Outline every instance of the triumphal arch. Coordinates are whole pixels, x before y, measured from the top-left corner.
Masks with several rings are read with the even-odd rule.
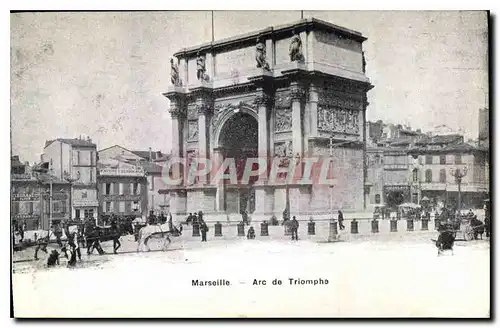
[[[276,26],[239,36],[183,49],[173,55],[171,62],[171,84],[164,95],[170,100],[170,112],[172,120],[172,158],[180,158],[180,164],[172,166],[171,174],[183,178],[168,186],[171,212],[179,216],[202,210],[208,220],[238,219],[244,211],[254,218],[268,218],[274,214],[280,219],[284,212],[302,219],[327,215],[333,210],[363,211],[365,168],[364,154],[367,93],[372,87],[365,73],[365,65],[362,44],[366,39],[360,33],[312,18],[281,26]],[[275,179],[270,177],[272,162],[285,169],[293,165],[295,170],[287,176],[306,174],[313,179]],[[224,175],[235,168],[237,177],[213,181],[214,167],[222,167],[227,159],[234,159],[236,163],[221,170]],[[322,172],[310,168],[326,158],[330,160],[327,167],[328,183],[322,183],[316,179]],[[249,167],[260,174],[244,180],[244,171]],[[189,178],[192,166],[201,173],[193,179]],[[198,158],[206,158],[209,162],[201,163]],[[260,160],[248,165],[251,158]]]

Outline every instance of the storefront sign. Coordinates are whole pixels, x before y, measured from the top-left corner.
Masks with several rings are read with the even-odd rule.
[[[73,206],[84,207],[97,207],[98,205],[98,201],[96,200],[73,200]]]
[[[99,175],[114,176],[144,176],[145,174],[144,170],[141,168],[103,168],[99,169]]]
[[[38,214],[17,214],[13,216],[15,220],[16,219],[40,219],[40,215]]]
[[[40,199],[40,194],[12,194],[12,201],[39,201]]]
[[[11,174],[11,179],[14,180],[31,180],[35,178],[30,174]]]

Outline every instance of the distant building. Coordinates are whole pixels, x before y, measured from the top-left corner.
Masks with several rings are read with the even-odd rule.
[[[97,219],[98,210],[97,187],[97,153],[96,146],[89,137],[88,139],[81,138],[69,139],[59,138],[58,139],[46,141],[42,157],[42,161],[52,163],[53,174],[62,180],[67,180],[71,181],[72,190],[71,194],[72,210],[72,218],[77,219],[91,218]]]
[[[458,201],[458,185],[450,171],[458,169],[468,171],[461,183],[461,193],[463,207],[469,207],[481,206],[489,191],[489,152],[487,148],[464,142],[463,135],[455,133],[445,125],[439,126],[439,131],[446,131],[443,135],[424,134],[419,130],[415,131],[401,125],[387,125],[379,121],[370,125],[368,133],[370,139],[367,143],[366,153],[367,173],[365,188],[367,209],[375,206],[386,205],[393,208],[404,202],[421,203],[422,199],[428,199],[432,204],[441,206],[447,204],[454,206]]]
[[[147,209],[148,199],[146,174],[142,167],[110,159],[104,160],[100,159],[98,165],[98,176],[99,190],[98,194],[100,219],[105,223],[109,223],[108,219],[113,214],[120,217],[131,219],[138,217],[145,217],[147,214]]]
[[[478,146],[481,147],[485,147],[489,148],[490,143],[489,136],[489,115],[490,113],[488,108],[484,108],[479,110],[479,121]]]
[[[437,136],[419,141],[409,153],[413,159],[413,163],[411,167],[412,179],[416,187],[413,191],[419,200],[426,196],[432,204],[456,206],[458,201],[458,183],[452,174],[457,168],[466,173],[461,182],[461,190],[462,208],[471,207],[482,207],[483,202],[489,192],[489,167],[488,163],[489,149],[478,147],[463,142],[463,136],[453,135]]]
[[[34,172],[28,163],[20,163],[18,155],[11,157],[11,218],[13,227],[17,227],[26,224],[26,229],[31,230],[36,230],[41,229],[48,230],[52,224],[69,218],[70,207],[69,200],[70,187],[68,182],[61,180],[57,177],[44,173]],[[50,181],[52,181],[52,213],[50,209]]]
[[[159,151],[152,151],[151,149],[147,151],[131,151],[119,145],[116,145],[111,147],[106,148],[99,151],[99,156],[100,160],[115,160],[141,167],[144,170],[147,181],[147,211],[154,211],[155,213],[168,212],[169,210],[169,196],[165,193],[160,194],[160,190],[165,190],[165,184],[162,175],[163,167],[169,156]]]
[[[409,173],[410,161],[408,151],[416,141],[425,136],[420,130],[413,130],[408,126],[404,126],[400,124],[386,124],[380,120],[376,122],[369,122],[368,127],[369,131],[367,133],[369,137],[367,141],[366,156],[367,177],[365,185],[366,208],[371,210],[375,206],[385,206],[394,207],[402,203],[413,201],[417,204],[418,200],[412,193],[412,184]]]

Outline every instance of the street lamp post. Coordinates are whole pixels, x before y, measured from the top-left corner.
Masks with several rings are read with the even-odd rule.
[[[328,241],[330,242],[338,240],[338,236],[337,221],[334,217],[333,198],[333,190],[334,186],[333,177],[333,150],[335,146],[339,146],[351,143],[351,141],[345,141],[338,143],[334,145],[334,137],[333,133],[330,137],[329,150],[330,160],[330,164],[332,168],[331,172],[332,172],[330,188],[330,212],[331,216],[330,223],[329,236]]]
[[[332,172],[330,188],[330,212],[331,216],[329,226],[329,236],[328,241],[330,242],[334,241],[338,239],[338,232],[336,224],[338,224],[337,223],[334,217],[333,208],[333,189],[334,185],[333,180],[333,140],[334,140],[333,136],[334,135],[330,136],[329,151],[330,160],[329,167],[332,166],[332,168],[331,172]]]
[[[69,214],[68,218],[71,222],[72,218],[72,208],[73,210],[72,203],[72,191],[73,183],[79,179],[79,177],[75,178],[72,178],[70,174],[68,172],[64,172],[64,176],[65,180],[69,182],[70,186],[69,195]]]
[[[461,188],[462,180],[467,174],[467,167],[465,167],[461,170],[460,168],[452,169],[450,169],[450,174],[454,177],[458,187],[458,195],[457,210],[460,211],[461,209]]]

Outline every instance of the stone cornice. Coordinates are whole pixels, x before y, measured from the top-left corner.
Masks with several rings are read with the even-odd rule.
[[[307,18],[288,24],[271,27],[237,36],[199,45],[194,47],[184,48],[172,55],[181,59],[195,57],[198,52],[202,53],[217,52],[233,47],[239,47],[249,45],[254,45],[257,37],[264,39],[271,38],[280,39],[292,36],[292,29],[299,33],[312,30],[320,30],[341,35],[346,38],[354,40],[358,42],[364,42],[366,39],[361,33],[314,18]]]

